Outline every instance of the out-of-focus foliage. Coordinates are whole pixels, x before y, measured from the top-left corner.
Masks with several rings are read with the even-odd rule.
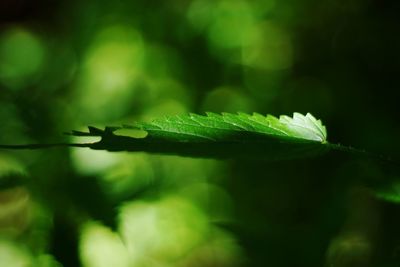
[[[398,158],[400,129],[398,123],[399,15],[400,4],[396,1],[365,1],[187,0],[153,1],[1,0],[0,8],[0,144],[72,142],[77,140],[60,133],[88,126],[121,125],[166,116],[210,112],[277,114],[311,113],[329,125],[330,139]],[[360,181],[380,186],[387,176],[376,163],[363,164],[351,157],[329,156],[320,159],[282,162],[246,161],[219,161],[130,153],[112,153],[75,148],[62,148],[37,151],[2,151],[0,158],[0,266],[240,266],[394,266],[399,262],[399,206],[382,200],[397,200],[399,195],[396,172],[390,173],[392,186],[384,185],[378,199]],[[141,131],[129,133],[136,137],[143,137]]]
[[[0,70],[2,83],[9,88],[17,90],[17,89],[28,86],[36,80],[41,72],[41,67],[43,66],[45,58],[45,50],[43,45],[39,38],[38,38],[31,33],[23,29],[13,28],[3,34],[0,46],[0,51],[1,65]]]

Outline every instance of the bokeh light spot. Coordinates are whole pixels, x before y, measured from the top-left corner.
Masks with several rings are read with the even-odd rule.
[[[114,166],[108,170],[101,176],[105,191],[108,194],[115,199],[128,198],[137,192],[148,187],[154,182],[155,178],[154,167],[151,163],[150,156],[143,153],[133,153],[129,154],[124,154],[124,157]]]
[[[32,258],[30,254],[25,249],[20,247],[16,244],[11,242],[4,239],[0,239],[0,266],[15,267],[29,267],[31,266]]]
[[[0,82],[11,89],[17,90],[35,81],[39,75],[44,62],[46,53],[44,45],[39,38],[32,33],[22,28],[11,28],[0,37]]]
[[[146,110],[144,116],[143,114],[143,118],[146,120],[151,120],[157,117],[164,116],[169,116],[183,114],[187,113],[187,109],[185,105],[173,99],[164,99],[164,100]]]
[[[195,28],[200,31],[206,29],[211,22],[213,17],[213,11],[215,3],[215,1],[194,0],[196,1],[192,1],[190,6],[187,12],[187,17],[190,22],[194,27]]]
[[[84,225],[82,228],[80,243],[80,256],[84,267],[107,267],[111,266],[116,267],[129,267],[129,256],[126,249],[117,233],[115,233],[108,228],[98,223],[91,222]]]
[[[208,228],[206,218],[193,204],[182,198],[169,196],[171,197],[165,197],[158,201],[147,202],[145,201],[138,201],[130,203],[124,206],[121,211],[119,228],[132,258],[137,265],[134,266],[146,266],[141,264],[153,262],[166,262],[177,259],[183,256],[204,240]]]
[[[114,166],[125,156],[121,153],[109,153],[108,151],[104,151],[92,150],[88,148],[87,149],[77,148],[71,148],[70,152],[72,163],[74,167],[77,172],[83,175],[93,175],[100,174]],[[82,141],[78,138],[72,138],[72,142],[76,141],[79,142]]]
[[[212,45],[222,48],[235,48],[244,46],[252,43],[257,34],[256,28],[252,27],[255,22],[252,8],[246,1],[222,1],[217,4],[212,24],[210,26],[208,36]]]
[[[259,25],[254,25],[260,32],[255,41],[243,48],[242,60],[244,65],[251,66],[251,67],[269,70],[278,70],[290,68],[293,60],[293,50],[291,40],[289,34],[284,29],[273,23],[268,21],[262,23]]]
[[[4,190],[0,190],[0,233],[9,236],[17,236],[27,229],[30,224],[32,220],[31,211],[32,206],[31,205],[30,196],[26,189],[22,187],[17,187]]]
[[[203,103],[202,110],[206,111],[219,112],[229,112],[234,113],[239,111],[244,112],[252,112],[254,109],[254,104],[251,98],[242,93],[240,89],[223,86],[224,87],[219,87],[210,92],[206,97]]]
[[[120,118],[128,108],[135,91],[135,80],[142,75],[143,62],[145,57],[145,52],[143,40],[139,32],[132,28],[127,26],[116,25],[103,28],[94,39],[92,45],[87,52],[80,77],[78,94],[79,104],[79,108],[83,113],[84,117],[89,121],[103,122],[110,119]]]

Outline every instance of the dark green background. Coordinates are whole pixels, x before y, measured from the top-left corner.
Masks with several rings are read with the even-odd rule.
[[[72,129],[82,130],[86,125],[106,126],[189,112],[255,112],[274,115],[310,112],[327,126],[329,142],[349,145],[399,159],[399,116],[400,36],[399,19],[400,5],[398,1],[358,0],[248,1],[242,0],[100,1],[1,0],[0,5],[0,144],[45,143],[74,140],[61,134]],[[0,266],[256,266],[397,266],[400,262],[399,201],[400,187],[395,173],[388,173],[379,164],[340,154],[330,154],[320,158],[270,163],[260,160],[205,160],[153,155],[99,152],[62,148],[38,151],[0,151]]]

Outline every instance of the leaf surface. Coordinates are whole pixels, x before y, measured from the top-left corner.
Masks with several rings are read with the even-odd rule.
[[[281,116],[279,119],[271,115],[264,116],[258,113],[250,114],[240,113],[236,114],[226,113],[218,114],[212,112],[205,115],[192,114],[166,117],[157,119],[150,122],[137,122],[130,126],[116,127],[107,127],[103,130],[89,126],[89,132],[82,132],[74,131],[72,135],[85,136],[102,136],[101,141],[90,145],[92,149],[103,149],[111,151],[142,151],[154,153],[173,154],[195,157],[258,157],[270,159],[287,159],[311,156],[328,150],[326,129],[320,120],[315,119],[310,113],[303,115],[299,113],[294,113],[293,117]],[[139,129],[147,132],[147,136],[143,138],[137,138],[118,134],[119,129]]]

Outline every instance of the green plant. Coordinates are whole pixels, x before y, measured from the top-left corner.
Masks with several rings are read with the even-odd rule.
[[[85,136],[100,137],[101,141],[90,143],[66,143],[44,144],[0,145],[4,149],[39,149],[57,146],[86,147],[97,150],[120,151],[142,151],[151,153],[170,154],[193,157],[220,158],[241,158],[245,157],[278,160],[292,159],[320,155],[329,151],[340,151],[365,156],[390,163],[396,163],[389,158],[338,144],[328,143],[326,127],[310,113],[304,115],[295,112],[292,117],[283,115],[278,118],[271,115],[264,116],[255,112],[251,115],[244,113],[233,114],[229,113],[216,114],[208,111],[205,115],[192,114],[172,116],[156,119],[150,122],[136,122],[132,125],[128,125],[107,127],[103,130],[92,126],[88,126],[88,132],[72,131],[69,135],[81,137]]]
[[[204,115],[192,114],[160,118],[149,122],[137,122],[131,125],[125,125],[117,127],[107,127],[103,130],[89,125],[87,132],[81,131],[73,131],[69,134],[79,139],[85,137],[100,137],[99,141],[93,142],[11,145],[0,145],[4,149],[41,149],[60,146],[88,148],[95,150],[143,152],[191,157],[226,159],[238,159],[238,162],[254,161],[257,165],[260,160],[275,161],[295,160],[300,162],[303,158],[316,157],[323,157],[330,152],[334,153],[334,157],[340,158],[344,155],[351,156],[356,156],[364,161],[373,161],[375,165],[379,165],[385,173],[385,180],[374,180],[367,176],[360,175],[362,187],[367,185],[378,198],[393,202],[399,202],[398,184],[395,179],[399,175],[398,163],[388,158],[352,148],[328,142],[326,129],[323,124],[309,113],[305,115],[294,113],[293,117],[283,116],[277,118],[271,115],[264,116],[257,113],[251,115],[243,113],[234,114],[228,113],[208,113]],[[82,186],[85,197],[95,200],[87,203],[78,196],[72,202],[81,207],[95,218],[99,219],[109,225],[115,224],[109,214],[114,214],[112,206],[118,206],[125,199],[118,199],[107,204],[106,198],[96,183],[82,185],[82,180],[73,180],[66,182],[69,191],[68,196],[76,195],[75,191]],[[3,177],[0,185],[3,189],[27,182],[22,179],[23,175],[16,175],[18,179]],[[336,240],[330,246],[327,260],[331,261],[337,253],[341,254],[341,240]],[[293,164],[298,167],[298,163],[290,162],[281,162],[282,166]],[[346,185],[353,187],[361,182],[355,183],[347,181]],[[53,185],[45,185],[44,192],[49,190]],[[98,211],[95,207],[100,203],[103,211]],[[347,243],[348,236],[340,236]]]
[[[328,142],[326,127],[310,113],[303,115],[295,112],[292,117],[283,115],[278,118],[271,115],[264,116],[255,112],[251,115],[244,113],[233,114],[229,113],[219,114],[208,112],[204,115],[193,114],[172,116],[156,119],[150,122],[136,122],[132,125],[107,127],[103,130],[92,126],[88,126],[88,132],[72,131],[69,135],[80,137],[101,137],[100,141],[89,143],[67,143],[12,145],[0,145],[4,149],[40,149],[59,146],[84,147],[96,150],[143,152],[191,157],[212,158],[249,158],[269,160],[286,160],[320,156],[330,151],[337,152],[342,152],[377,162],[389,173],[388,177],[398,173],[397,162],[387,157],[370,153],[366,151]],[[392,179],[380,183],[379,186],[388,184]]]

